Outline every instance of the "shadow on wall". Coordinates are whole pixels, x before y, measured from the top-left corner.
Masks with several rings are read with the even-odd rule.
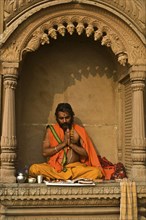
[[[82,106],[82,100],[88,107],[88,99],[92,99],[92,94],[88,98],[83,94],[87,94],[88,89],[91,90],[93,86],[85,79],[92,78],[102,78],[106,77],[114,82],[116,82],[118,78],[117,69],[117,62],[114,55],[108,47],[101,46],[100,42],[97,42],[90,38],[87,38],[85,35],[79,36],[75,34],[71,37],[68,33],[65,37],[59,37],[56,41],[52,40],[49,45],[40,46],[38,50],[32,53],[28,53],[23,61],[17,88],[16,100],[17,116],[17,128],[18,150],[18,167],[24,167],[25,163],[29,165],[35,162],[41,162],[44,160],[41,156],[41,146],[45,130],[45,126],[49,117],[49,122],[55,122],[54,113],[56,105],[60,102],[78,103],[77,106]],[[84,82],[84,87],[80,86],[83,80]],[[86,112],[86,107],[83,108]],[[80,123],[82,124],[81,118]]]

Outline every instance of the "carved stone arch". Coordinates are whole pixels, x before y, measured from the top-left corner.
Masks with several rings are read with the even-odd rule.
[[[57,34],[60,34],[61,29],[59,29],[59,25],[66,23],[65,29],[63,29],[71,34],[71,26],[79,35],[83,33],[77,32],[77,26],[81,28],[82,25],[82,31],[85,31],[87,36],[94,35],[94,40],[101,40],[101,44],[111,48],[114,54],[118,57],[118,61],[124,66],[128,60],[129,65],[143,64],[145,61],[145,48],[142,42],[138,36],[120,19],[109,11],[105,10],[104,7],[97,4],[93,6],[89,4],[89,1],[86,1],[86,4],[82,5],[73,3],[55,6],[51,8],[50,7],[46,8],[43,12],[37,12],[34,18],[28,17],[29,23],[26,27],[24,22],[24,27],[20,29],[18,27],[14,34],[15,36],[15,41],[13,36],[9,38],[12,39],[12,43],[9,43],[7,50],[4,47],[4,53],[2,53],[2,60],[8,62],[15,59],[15,61],[22,61],[22,55],[24,52],[33,51],[37,49],[41,44],[48,43],[50,37],[57,39]],[[48,32],[47,35],[44,31],[44,26],[48,26]],[[54,29],[54,25],[58,27],[58,29]],[[63,37],[65,33],[62,32]],[[74,22],[77,24],[75,27]],[[13,55],[11,58],[11,53]]]
[[[110,47],[114,54],[118,56],[118,61],[123,65],[125,65],[128,58],[126,50],[120,38],[112,29],[107,26],[103,25],[105,24],[101,22],[99,22],[89,17],[87,18],[84,16],[63,16],[56,19],[55,20],[46,22],[36,29],[31,36],[31,38],[24,49],[22,51],[22,55],[26,52],[30,52],[34,51],[38,49],[40,45],[49,44],[50,42],[50,38],[57,39],[57,35],[59,34],[63,36],[68,32],[71,36],[75,31],[79,35],[81,35],[84,31],[87,37],[89,37],[93,34],[95,42],[96,41],[101,39],[101,45],[106,45],[104,46]]]
[[[102,3],[100,1],[88,0],[66,0],[58,1],[54,0],[50,1],[45,0],[37,1],[33,1],[28,0],[24,1],[18,1],[17,3],[13,2],[5,1],[4,4],[4,20],[6,28],[6,32],[5,30],[2,42],[3,43],[7,40],[11,33],[15,31],[18,26],[19,25],[23,22],[25,21],[31,16],[37,13],[43,9],[60,5],[65,5],[71,4],[85,6],[87,5],[93,7],[93,6],[99,8],[106,10],[110,12],[115,16],[117,16],[123,20],[129,27],[129,22],[131,28],[140,38],[144,43],[145,41],[145,36],[141,34],[142,33],[144,33],[145,27],[145,9],[144,11],[145,5],[144,1],[130,1],[122,0],[124,1],[119,0],[111,2],[108,1],[110,0],[103,0]],[[139,30],[141,30],[141,33],[140,32]]]
[[[39,27],[24,40],[24,47],[21,51],[21,55],[22,56],[24,52],[28,52],[37,50],[39,46],[45,44],[45,43],[49,44],[50,43],[49,39],[52,38],[56,40],[58,34],[60,34],[64,37],[66,32],[67,32],[71,35],[75,32],[77,32],[79,36],[80,35],[85,31],[87,37],[94,35],[94,41],[101,40],[101,45],[106,45],[104,46],[110,47],[114,54],[118,56],[118,61],[123,65],[125,65],[127,61],[128,57],[128,53],[124,45],[125,43],[124,41],[119,34],[115,32],[112,28],[107,25],[102,21],[91,18],[93,17],[80,16],[76,15],[75,17],[74,15],[68,16],[60,16],[56,19],[49,20],[41,25],[42,26],[38,25]],[[23,58],[22,57],[19,59],[21,60]],[[56,28],[53,27],[55,26]],[[47,29],[47,34],[46,32]]]

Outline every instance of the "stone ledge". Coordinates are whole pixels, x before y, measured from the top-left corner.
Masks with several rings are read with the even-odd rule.
[[[44,184],[27,184],[29,183],[20,184],[16,183],[12,184],[7,184],[1,183],[0,186],[1,213],[1,219],[20,219],[32,219],[51,220],[55,219],[58,220],[63,219],[67,220],[72,219],[81,219],[112,220],[118,220],[120,213],[120,183],[118,182],[98,183],[94,186],[47,186]],[[143,182],[137,182],[137,192],[139,211],[139,219],[145,218],[146,212],[145,206],[146,202],[146,184]]]
[[[69,198],[67,197],[71,195],[71,198],[78,199],[76,198],[82,199],[86,198],[87,199],[92,198],[96,198],[100,199],[102,198],[106,199],[111,198],[120,198],[120,184],[118,183],[99,183],[94,186],[60,186],[47,186],[44,184],[30,184],[26,183],[22,184],[15,183],[11,184],[0,184],[0,192],[1,200],[9,199],[10,198],[15,200],[20,198],[23,200],[27,199],[27,200],[31,199],[35,197],[35,198],[40,200],[42,198],[46,200],[50,199],[53,200],[59,197],[63,199]]]

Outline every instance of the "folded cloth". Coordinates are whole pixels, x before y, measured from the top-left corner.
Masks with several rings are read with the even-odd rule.
[[[123,179],[120,183],[121,192],[120,209],[120,220],[138,220],[137,202],[136,184],[136,183],[127,179]]]

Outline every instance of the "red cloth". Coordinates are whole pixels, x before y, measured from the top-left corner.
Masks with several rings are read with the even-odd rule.
[[[99,167],[102,171],[104,175],[104,172],[102,168],[96,152],[94,147],[87,133],[84,128],[76,124],[74,124],[73,127],[77,132],[83,141],[83,146],[81,147],[84,147],[88,155],[88,159],[80,158],[80,162],[84,163],[89,166]],[[62,171],[62,167],[63,168],[61,163],[63,158],[64,151],[62,150],[60,151],[51,157],[50,158],[48,162],[51,166],[55,168],[58,172]],[[51,131],[52,130],[48,129],[48,133],[49,137],[50,147],[54,147],[58,145],[58,143]],[[62,142],[64,139],[64,133],[61,127],[57,124],[56,124],[54,125],[53,125],[56,132],[61,140]]]

